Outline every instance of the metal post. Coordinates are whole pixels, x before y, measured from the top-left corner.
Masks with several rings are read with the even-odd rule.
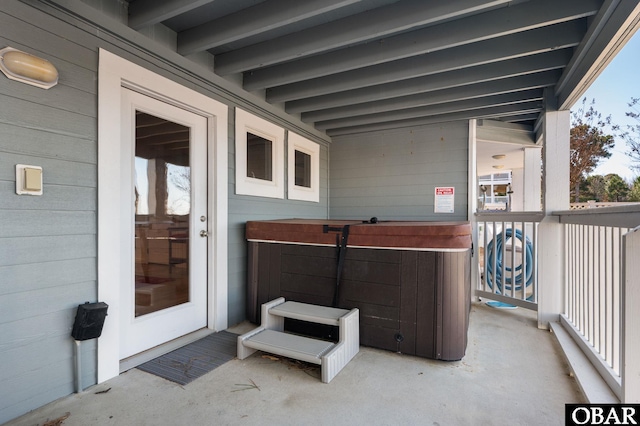
[[[75,343],[74,348],[75,374],[75,392],[77,393],[82,392],[83,388],[82,387],[82,379],[81,356],[81,341],[73,339]]]

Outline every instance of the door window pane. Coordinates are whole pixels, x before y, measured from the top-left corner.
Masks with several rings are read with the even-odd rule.
[[[191,207],[191,177],[189,162],[189,151],[190,131],[188,127],[142,112],[136,112],[135,170],[135,315],[139,316],[181,304],[189,301],[189,261],[188,257],[189,237],[189,218]]]

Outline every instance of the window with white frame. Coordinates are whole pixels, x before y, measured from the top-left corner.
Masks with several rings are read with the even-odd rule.
[[[319,202],[319,154],[320,148],[318,144],[289,131],[288,136],[288,199]]]
[[[258,196],[274,198],[284,198],[284,129],[263,119],[243,110],[236,108],[235,126],[236,134],[236,194]]]

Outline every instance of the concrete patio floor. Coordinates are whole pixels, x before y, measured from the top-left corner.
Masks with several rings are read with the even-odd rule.
[[[363,347],[358,354],[329,385],[321,383],[315,370],[308,371],[286,360],[271,360],[259,352],[242,361],[236,358],[184,387],[134,368],[113,379],[52,403],[12,421],[8,425],[41,425],[68,415],[61,424],[67,426],[84,425],[361,425],[559,425],[564,423],[564,404],[586,402],[569,370],[557,342],[551,333],[536,328],[535,313],[520,308],[506,311],[493,309],[481,303],[473,303],[470,319],[469,342],[464,360],[453,362],[436,361]]]

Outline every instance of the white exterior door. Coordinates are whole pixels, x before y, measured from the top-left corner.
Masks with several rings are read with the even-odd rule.
[[[128,192],[121,218],[123,226],[130,227],[131,241],[123,248],[122,259],[130,259],[122,264],[124,280],[120,281],[120,360],[207,326],[207,260],[208,238],[207,119],[195,113],[125,88],[121,88],[122,112],[121,122],[123,150],[121,154],[123,171],[131,175],[123,177],[123,190]]]

